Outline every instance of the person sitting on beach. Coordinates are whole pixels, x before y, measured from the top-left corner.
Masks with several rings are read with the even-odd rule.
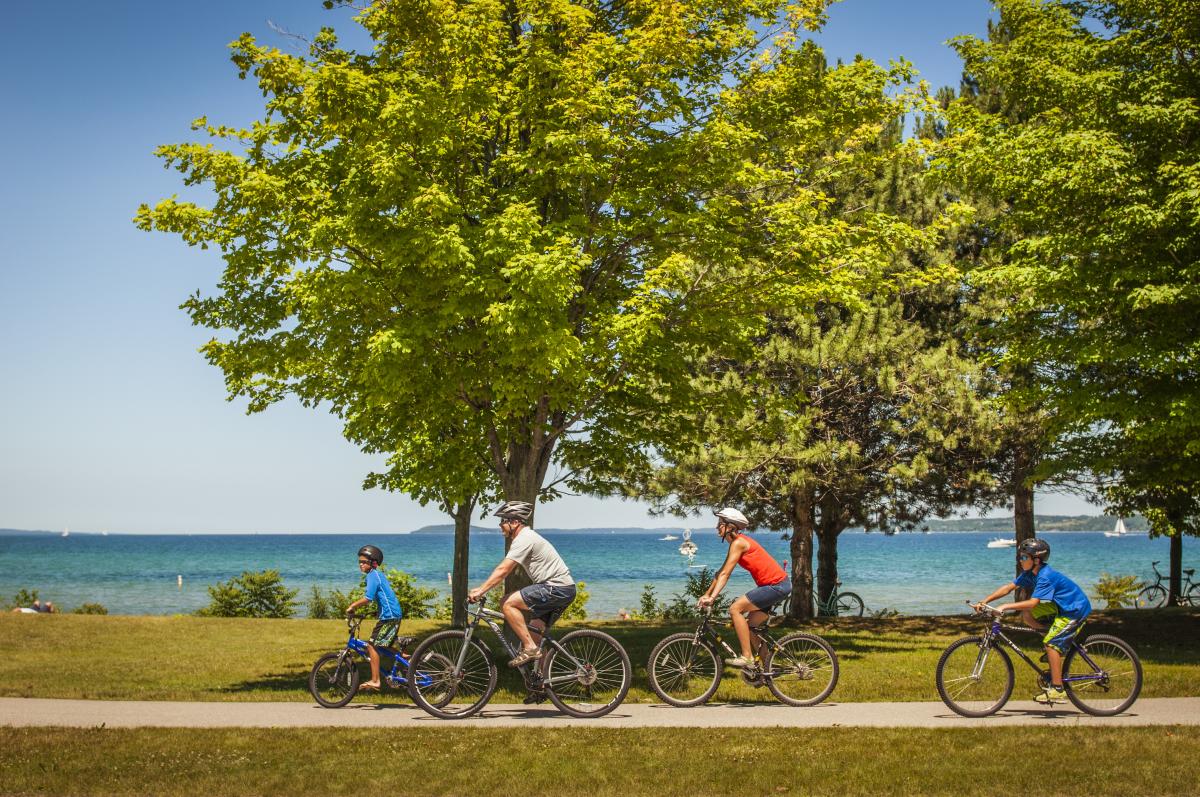
[[[16,607],[12,609],[12,613],[36,614],[41,613],[51,613],[54,611],[52,602],[48,601],[44,604],[36,598],[29,607]]]
[[[523,645],[520,653],[508,663],[514,667],[538,660],[543,653],[533,638],[533,632],[540,637],[551,617],[564,611],[575,600],[577,588],[568,567],[552,545],[527,524],[533,515],[533,506],[527,502],[508,501],[493,514],[500,518],[500,528],[510,546],[505,557],[484,583],[467,594],[470,601],[478,602],[494,587],[499,584],[519,565],[525,570],[533,584],[506,596],[502,608],[507,624]],[[530,612],[532,631],[525,621],[524,612]]]
[[[760,544],[743,533],[749,526],[749,520],[738,509],[727,507],[713,512],[718,519],[717,532],[729,546],[726,560],[707,591],[697,602],[702,609],[711,606],[726,584],[735,566],[740,565],[749,572],[758,586],[733,602],[730,608],[730,616],[741,647],[741,656],[725,659],[728,665],[741,668],[754,667],[752,640],[756,648],[758,639],[754,639],[749,625],[759,626],[768,618],[766,610],[783,601],[791,594],[791,584],[784,569]]]
[[[1038,630],[1047,630],[1046,620],[1050,623],[1043,640],[1051,675],[1051,682],[1044,692],[1033,697],[1037,702],[1047,704],[1067,699],[1063,685],[1062,666],[1063,656],[1072,638],[1079,633],[1091,611],[1090,601],[1077,584],[1048,565],[1050,546],[1043,539],[1027,539],[1018,546],[1018,561],[1022,572],[1013,581],[1002,586],[974,607],[978,610],[991,601],[1009,594],[1018,588],[1024,588],[1031,596],[1027,599],[995,607],[999,612],[1020,611],[1025,625]]]
[[[360,689],[380,690],[380,660],[377,647],[392,647],[397,639],[402,616],[402,611],[396,596],[385,575],[378,569],[383,560],[383,551],[374,545],[364,545],[358,552],[358,563],[361,570],[365,569],[366,575],[365,596],[351,604],[346,611],[348,617],[353,616],[357,609],[366,606],[373,601],[377,603],[379,608],[378,620],[368,641],[368,653],[371,670],[371,680],[361,684]]]

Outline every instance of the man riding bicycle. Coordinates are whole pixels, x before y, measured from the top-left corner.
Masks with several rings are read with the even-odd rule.
[[[723,589],[736,565],[740,565],[750,573],[757,587],[734,601],[730,608],[731,620],[741,647],[741,656],[726,659],[726,664],[735,667],[753,667],[751,621],[756,627],[767,620],[766,610],[786,599],[791,593],[791,584],[783,568],[759,543],[743,534],[749,525],[748,519],[737,509],[727,507],[713,512],[718,519],[717,532],[729,546],[726,560],[710,587],[697,603],[702,608],[710,606]]]
[[[533,631],[540,637],[552,615],[560,614],[576,598],[576,585],[565,563],[552,545],[527,524],[532,516],[533,506],[528,502],[508,501],[493,514],[500,518],[500,528],[510,546],[505,557],[484,583],[467,594],[470,601],[478,602],[494,587],[499,584],[519,565],[524,568],[533,584],[506,596],[502,608],[507,625],[522,643],[522,651],[508,663],[515,667],[539,659],[542,653],[525,621],[524,612],[530,612]]]

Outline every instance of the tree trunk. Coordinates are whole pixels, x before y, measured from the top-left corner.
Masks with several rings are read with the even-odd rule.
[[[455,627],[465,626],[466,620],[465,602],[469,588],[469,538],[471,521],[477,500],[474,496],[468,501],[455,505],[452,509],[455,525],[455,539],[451,580],[452,608],[452,622]]]
[[[1169,590],[1167,606],[1178,606],[1182,585],[1182,537],[1183,533],[1182,518],[1171,517],[1175,533],[1170,539],[1169,568]]]
[[[1035,538],[1034,513],[1034,490],[1031,482],[1034,466],[1034,459],[1028,446],[1018,445],[1015,452],[1013,489],[1014,511],[1014,528],[1017,547],[1014,552],[1014,563],[1015,575],[1019,576],[1021,572],[1020,563],[1015,559],[1019,554],[1019,547],[1023,541]],[[1017,600],[1023,600],[1028,598],[1023,588],[1017,592]]]
[[[817,616],[829,616],[835,612],[831,608],[834,604],[830,597],[837,593],[838,571],[837,562],[838,558],[837,549],[838,536],[841,530],[838,524],[824,518],[818,527],[819,545],[817,555],[818,566],[817,575],[818,594]]]
[[[791,584],[790,617],[797,620],[812,620],[815,615],[812,599],[813,591],[813,577],[812,566],[814,515],[813,496],[811,490],[804,490],[795,492],[792,501],[792,531],[790,544],[791,566]]]

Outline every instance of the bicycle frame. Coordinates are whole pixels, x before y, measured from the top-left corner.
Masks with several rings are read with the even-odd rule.
[[[726,643],[714,626],[711,612],[707,611],[702,614],[701,623],[697,628],[694,637],[695,644],[699,644],[702,638],[712,643],[719,644],[721,648],[728,653],[730,657],[735,657],[740,655]],[[767,632],[767,624],[765,621],[761,626],[751,626],[752,636],[758,638],[760,645],[766,645],[773,649],[777,646]],[[728,627],[728,624],[720,623],[724,627]]]
[[[1191,590],[1197,583],[1193,582],[1190,574],[1185,571],[1182,575],[1181,583],[1179,592],[1176,598],[1180,605],[1191,605],[1192,599],[1188,596]],[[1149,587],[1159,587],[1170,593],[1169,583],[1170,579],[1158,571],[1157,566],[1160,562],[1156,561],[1152,563],[1152,569],[1156,577],[1156,581],[1152,584],[1145,585]]]
[[[408,681],[405,675],[410,663],[403,655],[401,651],[387,646],[376,646],[376,650],[381,656],[386,655],[392,658],[392,668],[386,672],[381,672],[381,676],[398,685],[407,685]],[[362,620],[351,625],[346,646],[346,653],[356,653],[364,659],[369,661],[369,646],[368,642],[358,637],[357,632]],[[420,685],[427,686],[430,680],[426,675]]]
[[[501,626],[505,619],[502,613],[487,608],[481,603],[475,611],[468,603],[468,620],[466,624],[464,642],[455,663],[456,672],[462,671],[470,645],[480,623],[486,624],[503,646],[510,659],[516,657],[520,652],[503,633]],[[535,690],[553,686],[558,683],[573,682],[577,677],[574,673],[547,679],[542,677],[541,673],[528,662],[518,667],[528,688]],[[549,635],[550,629],[549,624],[540,634],[539,650],[549,646],[575,666],[577,671],[585,669],[585,665],[573,656]],[[545,659],[538,659],[539,663]]]
[[[978,678],[987,659],[987,651],[996,645],[998,640],[1002,641],[1026,663],[1039,677],[1049,682],[1049,672],[1040,668],[1014,641],[1004,634],[1004,630],[1025,633],[1038,633],[1037,629],[1002,624],[998,617],[993,617],[990,626],[984,633],[984,649],[976,661],[972,676]],[[1107,676],[1102,669],[1089,657],[1084,647],[1078,644],[1077,638],[1072,638],[1070,646],[1092,669],[1091,673],[1082,675],[1064,676],[1063,683],[1102,680]]]

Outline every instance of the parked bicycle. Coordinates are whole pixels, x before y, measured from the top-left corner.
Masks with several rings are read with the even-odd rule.
[[[621,645],[609,634],[589,629],[574,630],[556,641],[549,632],[558,615],[551,615],[538,647],[544,652],[540,659],[518,666],[530,698],[525,702],[540,702],[543,697],[569,716],[589,718],[599,717],[609,713],[623,701],[631,685],[632,669],[628,655]],[[498,670],[491,654],[476,636],[481,622],[490,628],[507,653],[507,660],[516,657],[519,651],[502,633],[503,614],[487,608],[483,603],[468,603],[466,628],[442,631],[427,637],[414,651],[409,671],[410,693],[416,703],[433,716],[446,719],[459,719],[474,715],[488,703],[497,688]]]
[[[812,594],[814,605],[818,616],[828,617],[833,616],[863,616],[865,609],[865,604],[861,597],[853,592],[836,590],[843,584],[840,580],[835,582],[835,590],[826,601],[821,601],[815,588]],[[787,616],[790,612],[791,595],[779,605],[781,614]]]
[[[777,641],[768,634],[769,621],[750,629],[759,639],[755,668],[740,668],[739,675],[743,681],[755,687],[766,687],[780,702],[795,706],[817,705],[831,694],[837,683],[839,672],[838,658],[832,647],[818,635],[802,632],[790,633]],[[724,672],[723,652],[733,658],[738,654],[719,636],[710,609],[702,612],[700,624],[695,631],[673,634],[661,640],[651,652],[648,664],[650,685],[655,693],[668,704],[679,707],[697,706],[706,703],[717,690]]]
[[[988,605],[974,616],[987,617],[987,624],[982,635],[955,640],[942,654],[937,665],[936,684],[941,699],[953,711],[965,717],[986,717],[998,712],[1010,698],[1014,685],[1014,671],[1011,658],[1001,643],[1005,644],[1035,672],[1039,688],[1045,689],[1050,683],[1050,671],[1041,667],[1003,632],[1010,631],[1040,633],[1033,629],[1002,624],[1002,613]],[[1117,637],[1096,634],[1082,641],[1073,637],[1063,659],[1063,685],[1069,701],[1083,712],[1098,716],[1113,716],[1127,710],[1137,699],[1143,683],[1143,673],[1139,658],[1133,648]]]
[[[1152,563],[1152,568],[1157,578],[1155,583],[1144,587],[1137,595],[1135,602],[1136,608],[1156,608],[1164,606],[1167,602],[1169,593],[1168,588],[1163,584],[1169,580],[1158,571],[1157,566],[1160,562],[1156,561]],[[1200,606],[1200,584],[1191,581],[1196,569],[1187,569],[1183,571],[1185,577],[1178,598],[1179,605]]]
[[[368,644],[356,636],[364,618],[357,617],[347,618],[349,637],[344,649],[325,654],[318,658],[309,674],[308,683],[310,693],[321,706],[328,708],[336,708],[344,706],[352,700],[357,693],[361,682],[360,658],[368,662]],[[385,655],[393,660],[390,670],[381,673],[381,683],[394,688],[408,688],[407,674],[410,663],[401,652],[415,641],[415,637],[398,637],[394,647],[376,647],[382,662]]]

